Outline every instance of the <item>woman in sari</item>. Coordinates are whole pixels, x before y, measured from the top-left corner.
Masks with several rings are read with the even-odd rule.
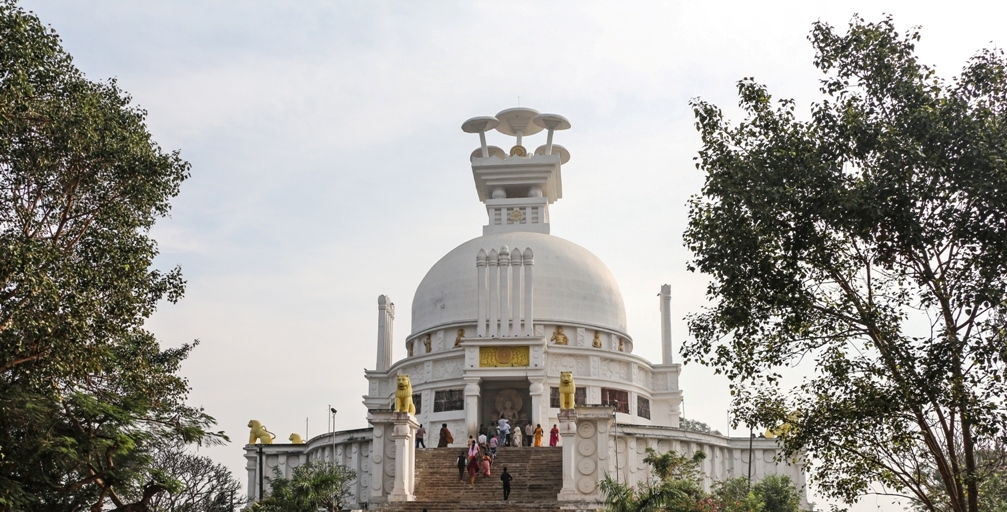
[[[491,459],[489,455],[484,455],[482,458],[482,470],[484,477],[491,477]]]
[[[537,424],[533,433],[534,437],[534,441],[533,446],[536,447],[542,447],[542,438],[544,434],[544,430],[542,428],[540,424]]]
[[[549,446],[553,447],[557,446],[559,439],[559,429],[555,423],[553,427],[550,431],[550,435]]]
[[[471,479],[470,481],[470,485],[473,486],[476,478],[476,476],[479,472],[479,467],[478,456],[470,456],[468,459],[467,469]]]
[[[443,423],[439,433],[438,447],[446,447],[450,444],[454,442],[453,438],[448,428],[446,423]]]

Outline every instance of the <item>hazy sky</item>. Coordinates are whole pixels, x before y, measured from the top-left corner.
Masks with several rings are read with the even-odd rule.
[[[397,305],[395,358],[404,357],[413,291],[429,267],[456,245],[481,234],[486,212],[477,199],[467,158],[479,139],[459,129],[465,119],[519,105],[567,116],[574,128],[555,137],[573,156],[563,169],[564,198],[551,207],[552,233],[586,247],[605,261],[621,285],[636,353],[654,361],[660,360],[659,285],[672,284],[675,349],[687,335],[683,317],[704,303],[704,277],[686,272],[689,255],[682,243],[688,197],[699,192],[703,179],[692,161],[699,144],[688,100],[699,97],[716,103],[737,120],[736,80],[753,76],[778,97],[794,97],[802,114],[818,96],[812,49],[806,37],[815,19],[844,27],[855,12],[873,22],[890,12],[900,31],[921,24],[920,58],[949,78],[980,48],[1004,45],[1006,6],[999,2],[631,2],[223,2],[47,1],[23,2],[56,30],[78,66],[92,79],[115,78],[149,114],[148,125],[159,145],[180,150],[193,169],[171,212],[153,231],[160,244],[159,268],[181,265],[188,284],[186,296],[178,305],[164,304],[148,325],[166,345],[202,340],[182,371],[192,384],[191,403],[205,406],[234,442],[204,451],[245,479],[242,450],[249,418],[259,419],[282,439],[310,424],[311,436],[324,432],[328,403],[338,409],[337,429],[365,427],[363,369],[375,366],[376,296],[388,293]],[[682,373],[686,415],[726,431],[727,381],[692,363]],[[884,502],[869,496],[857,510],[869,510]],[[504,146],[504,136],[493,133],[489,142]],[[544,133],[524,145],[534,148]]]

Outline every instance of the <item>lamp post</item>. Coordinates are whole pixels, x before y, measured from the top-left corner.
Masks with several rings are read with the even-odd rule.
[[[330,436],[331,448],[331,456],[330,461],[334,466],[335,462],[335,417],[337,410],[330,406],[329,409],[331,420]]]
[[[749,489],[751,488],[752,472],[753,449],[754,437],[754,428],[750,425],[750,443],[749,450],[748,477],[748,481]]]

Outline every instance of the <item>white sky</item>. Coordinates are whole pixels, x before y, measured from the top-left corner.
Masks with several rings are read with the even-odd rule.
[[[574,128],[555,137],[573,156],[564,169],[564,198],[551,207],[552,233],[588,248],[607,263],[622,287],[636,353],[656,362],[660,359],[658,293],[661,283],[672,283],[675,349],[688,334],[682,317],[703,305],[705,279],[684,270],[689,254],[682,245],[689,196],[699,192],[703,179],[691,161],[699,145],[688,100],[697,96],[716,103],[737,120],[735,81],[748,76],[766,84],[776,97],[794,97],[803,113],[817,97],[818,75],[807,35],[815,19],[844,28],[854,12],[874,22],[890,12],[900,30],[923,26],[918,55],[946,77],[956,74],[977,49],[1004,44],[1006,4],[997,2],[611,2],[214,2],[60,1],[23,2],[57,30],[76,63],[91,79],[115,78],[149,114],[148,126],[164,149],[179,149],[192,166],[192,176],[153,235],[160,243],[159,268],[181,265],[188,284],[187,296],[177,305],[164,304],[148,325],[166,345],[202,340],[182,371],[192,384],[191,402],[206,407],[234,442],[204,451],[245,479],[242,450],[249,418],[259,419],[282,439],[309,423],[312,436],[324,432],[328,403],[338,409],[338,429],[365,427],[363,368],[375,366],[376,295],[389,294],[397,304],[395,359],[404,357],[413,291],[430,266],[456,245],[480,234],[486,212],[477,199],[467,158],[479,140],[458,128],[465,119],[520,105],[567,116]],[[682,373],[686,415],[726,431],[727,381],[694,363]],[[871,495],[854,510],[896,509]],[[493,133],[490,140],[504,147],[503,135]]]

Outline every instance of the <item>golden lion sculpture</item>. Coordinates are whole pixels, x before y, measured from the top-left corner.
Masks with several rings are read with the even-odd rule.
[[[248,421],[248,426],[251,430],[248,444],[255,444],[257,440],[260,444],[272,444],[275,436],[271,433],[257,420],[253,420]]]
[[[395,392],[395,401],[394,412],[406,412],[415,415],[415,407],[411,397],[413,393],[410,379],[408,375],[397,375],[397,386]]]
[[[288,439],[292,444],[305,444],[305,442],[303,438],[297,433],[291,433]]]
[[[575,391],[576,389],[573,377],[572,372],[561,372],[560,379],[559,394],[560,392],[560,409],[575,409]]]

